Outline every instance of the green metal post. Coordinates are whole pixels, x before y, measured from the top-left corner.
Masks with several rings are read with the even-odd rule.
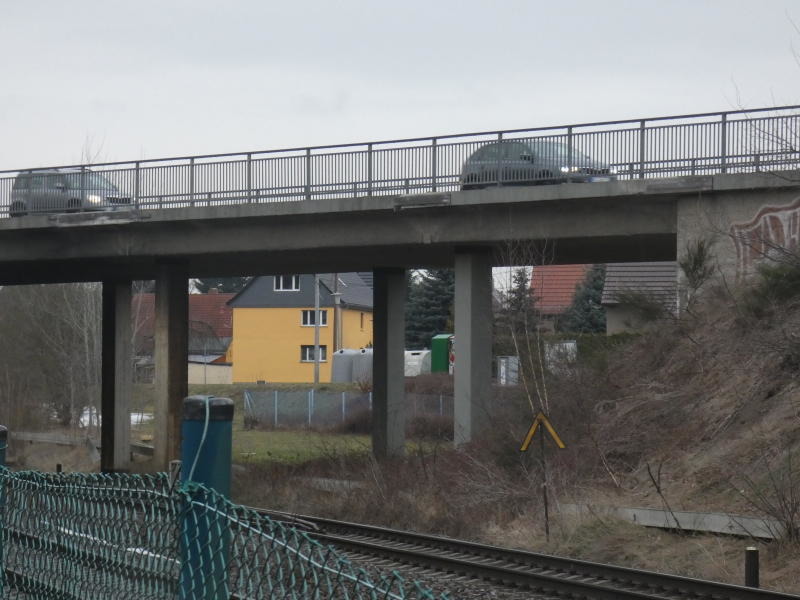
[[[7,445],[8,431],[6,427],[0,424],[0,467],[6,467],[6,453]]]
[[[181,550],[180,600],[227,600],[230,596],[228,577],[230,534],[229,525],[222,514],[214,509],[224,509],[225,498],[230,497],[232,445],[232,422],[234,407],[231,399],[211,396],[191,396],[184,399],[182,427],[181,466],[181,480],[187,496],[182,525]]]
[[[5,426],[0,425],[0,469],[5,469],[6,463],[6,453],[7,447],[8,431]],[[4,573],[5,563],[5,558],[4,549],[2,545],[2,535],[0,535],[0,597],[4,597],[4,585],[5,577]],[[0,534],[5,527],[5,483],[0,481],[0,524]]]

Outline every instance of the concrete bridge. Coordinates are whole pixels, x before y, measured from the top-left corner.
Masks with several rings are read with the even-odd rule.
[[[91,166],[119,182],[126,176],[134,189],[130,209],[107,212],[41,213],[0,221],[0,285],[86,281],[103,281],[102,465],[105,470],[127,469],[131,284],[136,279],[156,279],[156,467],[163,468],[178,455],[180,402],[186,394],[188,319],[187,282],[188,277],[373,270],[375,274],[373,432],[373,448],[378,457],[403,452],[403,368],[405,272],[408,268],[455,266],[456,278],[455,331],[459,366],[455,373],[455,443],[465,443],[480,428],[490,395],[491,325],[491,266],[515,262],[508,248],[525,246],[524,263],[533,254],[555,263],[675,260],[691,239],[713,240],[720,265],[727,273],[743,274],[758,257],[746,240],[767,238],[791,246],[800,237],[800,177],[795,128],[767,149],[730,154],[730,131],[741,131],[747,117],[734,122],[726,112],[721,121],[707,120],[717,143],[710,159],[676,152],[672,158],[659,157],[660,170],[669,163],[671,172],[645,170],[646,159],[611,182],[509,187],[501,179],[482,189],[460,190],[457,164],[442,176],[441,163],[424,163],[436,173],[422,186],[398,190],[380,186],[373,167],[367,179],[333,193],[315,186],[308,172],[300,201],[254,201],[265,189],[253,186],[253,156],[245,161],[244,177],[251,180],[243,191],[200,191],[202,178],[181,181],[192,189],[170,202],[143,202],[143,167]],[[770,122],[760,118],[760,128],[797,119],[795,111]],[[697,170],[702,160],[707,174],[689,174],[678,162]],[[10,208],[11,182],[4,198],[0,184],[0,201]],[[573,145],[580,139],[574,125],[566,134]],[[637,127],[638,141],[647,140],[646,128]],[[647,144],[639,148],[638,158],[646,158]],[[376,164],[373,147],[366,165]],[[720,121],[726,138],[719,141]],[[507,131],[493,139],[510,139]],[[586,134],[585,143],[600,134]],[[193,198],[206,193],[202,204]],[[192,160],[190,174],[200,162]]]

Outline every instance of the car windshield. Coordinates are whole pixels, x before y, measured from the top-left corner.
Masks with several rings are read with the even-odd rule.
[[[109,181],[102,174],[87,171],[82,173],[70,173],[65,175],[68,189],[75,189],[117,191],[117,187]]]
[[[535,141],[530,144],[537,154],[547,157],[558,159],[568,159],[570,149],[569,145],[557,142],[541,142]],[[588,161],[592,160],[588,156],[573,148],[572,153],[573,161],[577,160]]]

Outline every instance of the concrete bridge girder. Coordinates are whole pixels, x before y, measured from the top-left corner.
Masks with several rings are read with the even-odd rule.
[[[371,267],[373,257],[380,257],[380,264],[414,267],[454,264],[456,247],[467,245],[484,245],[496,251],[492,260],[496,265],[508,240],[532,240],[555,248],[555,262],[618,260],[632,256],[645,260],[661,260],[675,250],[675,200],[671,195],[642,196],[637,193],[619,197],[585,193],[591,185],[571,184],[550,187],[573,189],[573,194],[555,195],[544,187],[510,188],[452,193],[448,206],[397,207],[396,198],[350,199],[269,205],[246,205],[206,208],[168,209],[143,213],[115,213],[99,217],[89,214],[56,216],[37,215],[0,222],[0,275],[5,283],[99,279],[104,273],[117,274],[122,270],[133,278],[154,278],[160,260],[184,261],[192,276],[322,270],[359,270]]]
[[[760,209],[792,210],[800,192],[800,177],[794,172],[790,177],[756,174],[514,188],[454,192],[438,205],[417,205],[407,197],[356,198],[292,203],[176,209],[138,213],[39,215],[0,221],[0,285],[73,281],[105,281],[104,317],[117,324],[104,332],[104,344],[117,349],[103,354],[103,408],[118,414],[104,425],[104,469],[125,468],[121,443],[125,395],[120,386],[125,353],[118,344],[125,338],[123,305],[133,279],[157,279],[157,410],[156,464],[163,468],[178,453],[180,400],[186,395],[187,277],[275,273],[327,272],[376,269],[376,379],[377,410],[374,449],[379,457],[398,453],[402,447],[402,413],[397,404],[401,388],[394,360],[402,354],[402,296],[406,268],[456,265],[456,353],[465,368],[456,368],[456,443],[466,443],[479,429],[490,377],[491,339],[482,316],[491,310],[490,268],[503,262],[504,249],[512,240],[548,246],[551,263],[674,260],[689,241],[717,233],[722,266],[727,270],[741,268],[741,251],[725,236],[732,223],[751,223]]]

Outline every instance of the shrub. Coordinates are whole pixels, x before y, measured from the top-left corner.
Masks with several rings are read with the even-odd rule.
[[[644,323],[649,323],[661,320],[667,318],[671,314],[663,299],[653,294],[637,290],[623,290],[615,293],[615,299],[619,304],[631,309],[635,312],[640,320]]]
[[[415,439],[449,441],[453,440],[454,423],[452,418],[448,416],[430,415],[417,415],[407,423],[406,432],[407,437]]]
[[[420,394],[439,394],[452,395],[454,387],[453,380],[453,376],[446,373],[427,373],[412,377],[405,377],[405,391]]]
[[[365,408],[349,413],[347,420],[337,426],[332,430],[338,433],[349,434],[370,434],[372,430],[372,417],[370,409]]]
[[[800,296],[800,265],[785,263],[765,263],[758,266],[758,279],[744,292],[742,306],[746,313],[757,318],[764,318],[772,315],[776,306],[790,302]]]
[[[683,272],[691,295],[698,291],[714,274],[714,269],[712,249],[712,243],[704,239],[700,239],[690,243],[686,246],[684,255],[678,260],[678,265]]]

